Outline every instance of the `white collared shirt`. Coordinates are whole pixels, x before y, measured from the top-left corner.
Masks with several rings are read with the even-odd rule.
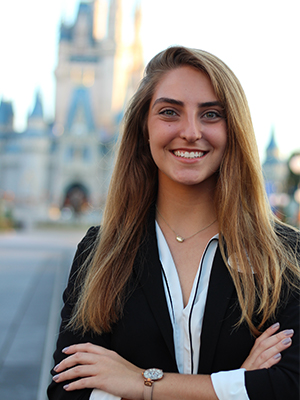
[[[218,243],[218,234],[211,238],[204,251],[195,277],[188,304],[184,307],[180,283],[175,264],[168,245],[158,224],[156,222],[156,230],[160,260],[162,264],[164,285],[169,311],[172,323],[176,359],[178,371],[185,374],[197,374],[200,352],[202,325],[207,295],[210,276],[213,262]],[[211,375],[213,386],[219,400],[249,400],[245,386],[244,368],[232,371],[220,372]]]
[[[176,268],[169,247],[159,226],[156,221],[156,230],[160,261],[162,265],[162,271],[165,293],[173,329],[176,363],[177,361],[178,372],[186,374],[197,374],[200,352],[200,342],[204,312],[206,302],[209,280],[213,261],[218,244],[218,234],[211,238],[207,245],[200,262],[199,267],[193,285],[188,304],[184,307],[180,283]],[[219,400],[249,400],[245,386],[244,368],[238,370],[214,373],[211,376],[213,386]],[[90,400],[119,400],[120,398],[109,394],[95,388],[90,396]]]

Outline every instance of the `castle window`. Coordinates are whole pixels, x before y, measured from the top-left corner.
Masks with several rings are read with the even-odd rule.
[[[91,149],[89,147],[85,146],[82,151],[82,156],[84,161],[87,162],[91,162],[92,156]]]
[[[65,157],[64,157],[66,162],[71,162],[74,157],[74,147],[72,146],[70,146],[66,148],[65,153]]]

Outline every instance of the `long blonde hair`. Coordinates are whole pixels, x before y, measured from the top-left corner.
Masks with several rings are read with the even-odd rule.
[[[299,267],[295,253],[288,244],[289,238],[283,239],[275,230],[276,219],[272,213],[266,199],[256,142],[246,97],[238,80],[231,70],[218,58],[204,51],[179,47],[171,47],[155,56],[146,67],[144,77],[125,114],[123,133],[110,186],[98,241],[83,268],[85,276],[80,294],[70,323],[73,328],[80,328],[83,332],[90,330],[100,333],[111,329],[113,323],[117,322],[121,315],[126,297],[127,284],[132,272],[133,263],[146,228],[149,210],[157,195],[157,168],[152,158],[148,144],[147,116],[150,103],[157,84],[167,71],[187,65],[204,72],[210,79],[217,97],[225,109],[228,136],[226,150],[220,167],[215,200],[215,206],[218,218],[221,238],[220,243],[223,258],[232,277],[236,289],[241,310],[240,324],[245,320],[253,334],[258,335],[260,329],[268,319],[273,317],[280,301],[283,282],[287,283],[287,287],[299,287]],[[260,322],[257,327],[252,322],[254,314],[259,315]],[[231,255],[230,267],[227,262],[227,255]]]

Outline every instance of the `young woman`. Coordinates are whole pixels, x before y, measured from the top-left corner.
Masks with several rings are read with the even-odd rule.
[[[55,354],[54,378],[48,390],[49,399],[143,399],[147,400],[190,399],[250,400],[299,399],[299,233],[276,220],[266,202],[260,165],[247,101],[239,82],[230,69],[216,57],[203,51],[174,46],[155,56],[148,65],[143,79],[126,113],[124,130],[113,175],[101,228],[91,228],[78,247],[64,298],[61,327]]]

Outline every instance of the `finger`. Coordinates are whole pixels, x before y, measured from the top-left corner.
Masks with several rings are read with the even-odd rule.
[[[253,348],[253,355],[257,355],[257,356],[261,354],[265,351],[274,347],[276,352],[281,352],[279,351],[284,350],[284,346],[282,349],[280,345],[280,344],[284,339],[291,338],[295,332],[291,329],[289,329],[278,333],[271,336],[265,336],[263,339],[262,335],[257,339]],[[275,352],[272,356],[276,354]],[[278,347],[275,346],[280,346]]]
[[[83,364],[87,365],[91,365],[96,363],[99,358],[99,355],[97,355],[89,353],[83,353],[80,352],[73,354],[63,360],[57,365],[54,367],[54,371],[57,372],[61,372],[69,368],[71,368],[77,365]]]
[[[104,351],[106,350],[106,349],[102,347],[88,342],[89,343],[85,343],[75,344],[64,348],[62,351],[65,354],[73,354],[77,352],[81,352],[94,353],[100,354]]]
[[[99,371],[99,367],[97,368],[94,364],[92,365],[77,365],[73,367],[54,376],[53,379],[56,383],[59,383],[67,381],[71,381],[83,378],[92,377],[96,376]]]
[[[73,382],[67,384],[63,386],[64,390],[68,391],[72,391],[77,390],[88,388],[94,388],[95,386],[94,378],[92,377],[86,377],[88,378],[83,378]]]
[[[276,339],[276,333],[279,329],[280,328],[280,324],[277,322],[264,331],[255,341],[256,345],[258,345],[268,339],[272,337],[274,338],[275,337]]]
[[[294,330],[292,329],[286,329],[286,330],[279,332],[270,336],[262,336],[265,334],[263,334],[256,340],[259,342],[264,342],[274,345],[274,344],[277,340],[278,342],[282,340],[286,337],[292,337],[294,333]],[[264,333],[266,333],[265,331]]]
[[[290,337],[286,337],[280,342],[276,345],[268,349],[264,352],[263,352],[259,358],[258,363],[259,361],[259,368],[269,368],[279,362],[281,358],[281,352],[285,350],[290,347],[292,343],[292,339]]]
[[[290,346],[290,339],[295,332],[291,329],[276,333],[279,327],[278,323],[274,325],[267,329],[260,337],[256,339],[255,343],[249,355],[241,367],[248,370],[264,368],[269,367],[275,364],[281,360],[277,355]]]
[[[67,355],[70,355],[78,352],[83,353],[87,353],[96,354],[102,356],[107,356],[113,359],[121,359],[125,361],[122,357],[121,357],[115,352],[104,347],[90,343],[80,343],[82,344],[78,344],[72,345],[63,349],[62,352]]]
[[[76,381],[66,383],[63,387],[66,391],[71,391],[83,389],[88,388],[99,389],[112,394],[120,398],[124,397],[124,399],[133,399],[142,398],[143,384],[142,376],[143,375],[131,372],[124,374],[124,370],[122,371],[117,371],[117,373],[108,373],[105,366],[102,371],[98,371],[94,375],[90,376],[86,376],[76,380]]]
[[[268,337],[274,335],[274,333],[276,333],[280,327],[280,323],[278,322],[277,322],[271,326],[262,333],[259,337],[262,341],[263,340]]]
[[[267,368],[267,369],[275,365],[280,361],[282,357],[281,353],[277,353],[277,354],[267,360],[265,363],[261,364],[261,366],[257,369],[262,369]]]
[[[278,330],[280,326],[281,325],[277,322],[264,331],[255,341],[253,348],[251,350],[250,355],[258,355],[261,351],[262,353],[262,346],[265,350],[268,343],[269,342],[265,342],[266,340],[267,339],[273,336],[273,341],[269,343],[270,346],[274,345],[281,340],[277,339],[276,341],[276,336],[274,335]]]
[[[70,355],[78,352],[82,353],[83,352],[97,354],[102,356],[106,356],[125,365],[128,368],[134,371],[142,371],[142,370],[131,363],[120,356],[114,351],[105,348],[101,346],[96,345],[89,343],[84,343],[82,344],[78,344],[72,345],[63,349],[62,352],[65,354]],[[59,371],[58,366],[55,366],[54,370],[57,372]]]

